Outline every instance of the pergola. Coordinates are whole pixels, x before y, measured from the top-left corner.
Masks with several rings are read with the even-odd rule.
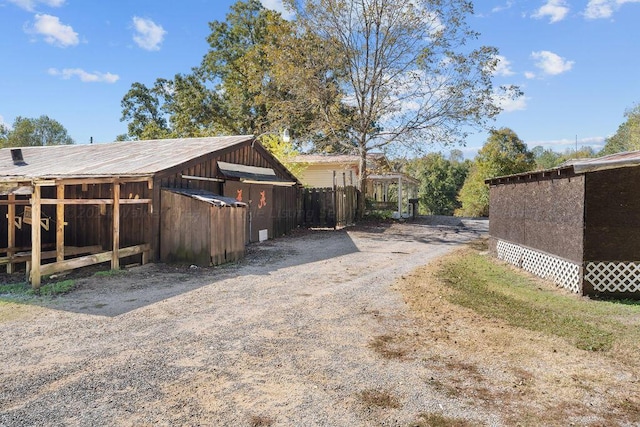
[[[375,205],[387,208],[397,208],[393,216],[397,218],[409,217],[409,200],[417,197],[419,181],[405,174],[399,173],[392,173],[390,174],[372,174],[367,177],[367,193],[372,199]],[[390,193],[390,187],[397,187],[397,197],[393,197]]]

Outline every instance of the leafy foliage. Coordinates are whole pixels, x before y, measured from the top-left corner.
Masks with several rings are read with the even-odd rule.
[[[615,134],[605,140],[605,145],[599,154],[603,156],[620,152],[629,151],[640,150],[640,104],[638,104],[633,107],[625,111],[626,121],[619,126]]]
[[[0,142],[3,147],[17,147],[40,146],[74,144],[73,140],[68,134],[64,126],[57,121],[45,115],[35,118],[29,118],[18,116],[15,120],[11,129],[1,125],[0,134]]]
[[[531,150],[534,156],[536,165],[536,169],[541,170],[552,169],[571,159],[586,158],[594,157],[596,152],[590,147],[583,147],[578,150],[567,150],[563,153],[559,153],[549,149],[545,149],[541,146],[536,146]]]
[[[401,145],[410,149],[419,149],[434,141],[444,144],[456,143],[463,140],[469,127],[483,126],[487,120],[500,112],[491,81],[492,74],[497,64],[497,50],[492,47],[482,46],[476,49],[465,48],[480,36],[468,27],[466,20],[473,12],[472,3],[464,0],[437,2],[426,0],[367,0],[355,1],[333,0],[289,0],[288,4],[294,9],[306,32],[313,33],[336,46],[342,60],[341,72],[336,74],[345,97],[345,105],[350,107],[350,114],[339,116],[340,122],[331,129],[340,129],[346,150],[355,148],[364,160],[368,151],[392,145]],[[521,93],[516,87],[504,87],[502,93],[516,98]],[[366,171],[361,167],[360,180],[366,179]]]
[[[535,169],[535,162],[533,153],[527,149],[526,144],[519,138],[515,132],[508,128],[502,128],[498,130],[492,130],[489,137],[477,156],[474,164],[459,194],[458,198],[463,206],[456,213],[462,216],[489,216],[489,190],[484,181],[489,178],[520,173]]]
[[[418,195],[421,211],[435,215],[453,215],[454,211],[461,207],[457,199],[457,195],[464,182],[469,171],[470,161],[463,161],[455,155],[448,160],[440,153],[431,153],[425,156],[410,161],[406,167],[406,171],[412,176],[420,180]]]

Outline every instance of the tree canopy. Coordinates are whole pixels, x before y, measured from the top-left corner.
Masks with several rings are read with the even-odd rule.
[[[607,155],[627,151],[640,150],[640,104],[638,104],[633,107],[625,111],[626,121],[619,126],[615,134],[605,140],[605,145],[599,154],[602,155]]]
[[[470,29],[465,19],[474,13],[472,3],[464,0],[450,0],[442,2],[427,0],[289,0],[288,4],[296,11],[299,22],[307,32],[315,34],[334,45],[340,54],[343,72],[338,74],[340,88],[345,95],[344,102],[351,112],[345,124],[343,115],[332,128],[341,133],[343,143],[349,148],[356,148],[361,157],[360,180],[366,179],[366,153],[371,150],[400,144],[409,149],[422,148],[432,143],[449,144],[462,142],[466,135],[465,129],[480,126],[500,112],[491,79],[497,64],[497,49],[486,46],[468,48],[480,35]],[[503,87],[503,95],[515,97],[520,95],[519,88]]]
[[[418,195],[421,211],[433,215],[453,215],[456,209],[460,208],[460,204],[457,199],[457,195],[463,184],[468,173],[471,162],[462,160],[457,151],[448,159],[440,153],[430,153],[424,156],[409,161],[405,167],[405,171],[420,181]]]
[[[535,169],[536,164],[533,153],[529,151],[526,145],[517,135],[514,131],[508,128],[503,128],[496,130],[492,130],[486,142],[479,152],[467,178],[458,196],[462,206],[457,213],[462,216],[489,216],[489,187],[484,183],[485,179],[525,172]]]
[[[60,145],[73,144],[73,140],[68,134],[66,128],[56,120],[52,119],[45,115],[35,118],[28,118],[19,116],[15,119],[12,127],[0,126],[0,142],[3,147],[18,147]]]

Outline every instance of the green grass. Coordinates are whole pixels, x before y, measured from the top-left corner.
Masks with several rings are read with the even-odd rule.
[[[438,275],[442,282],[454,291],[448,298],[450,302],[469,308],[486,317],[500,319],[513,326],[560,337],[580,349],[591,351],[609,351],[616,340],[629,338],[629,334],[640,337],[640,327],[630,327],[624,320],[640,316],[640,305],[607,301],[595,301],[581,298],[542,287],[533,279],[474,251],[467,251],[462,256],[450,258],[443,266]]]
[[[17,300],[25,300],[39,296],[44,296],[48,297],[60,295],[67,293],[75,287],[75,280],[65,280],[58,282],[46,283],[36,290],[32,288],[29,284],[25,282],[9,284],[0,284],[0,301],[10,302],[14,302]]]

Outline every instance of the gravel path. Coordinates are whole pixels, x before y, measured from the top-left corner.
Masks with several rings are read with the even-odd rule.
[[[429,386],[430,368],[416,358],[384,358],[371,344],[398,327],[410,326],[412,320],[400,293],[390,288],[395,279],[487,231],[486,221],[463,221],[432,217],[413,223],[363,227],[339,231],[312,231],[251,246],[247,258],[235,265],[206,269],[193,269],[159,265],[141,266],[121,275],[80,279],[73,293],[36,305],[0,305],[0,426],[66,425],[71,426],[218,426],[306,426],[411,425],[425,413],[453,414],[484,424],[497,423],[488,408],[485,413]],[[371,404],[371,397],[392,397],[386,404]]]

